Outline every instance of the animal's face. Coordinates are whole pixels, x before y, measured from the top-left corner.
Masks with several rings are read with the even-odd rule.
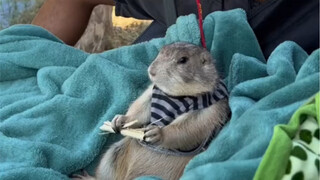
[[[205,92],[212,91],[218,80],[218,75],[211,56],[209,52],[205,50],[205,49],[195,45],[184,43],[177,43],[169,45],[163,47],[154,61],[149,67],[148,71],[151,81],[167,94],[175,96],[190,96],[199,94]]]

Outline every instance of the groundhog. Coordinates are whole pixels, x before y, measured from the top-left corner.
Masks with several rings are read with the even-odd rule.
[[[148,69],[149,76],[152,83],[144,93],[135,101],[132,104],[125,115],[118,115],[111,121],[115,129],[119,130],[124,124],[135,120],[139,121],[130,128],[140,128],[145,127],[145,136],[143,141],[127,137],[111,146],[102,158],[96,170],[95,177],[91,177],[86,173],[83,175],[75,175],[74,179],[122,180],[130,180],[142,176],[157,176],[166,180],[174,180],[180,178],[187,163],[196,155],[206,149],[212,138],[219,130],[227,120],[230,112],[228,104],[228,96],[227,91],[219,76],[214,64],[214,60],[209,52],[205,49],[201,47],[187,43],[180,42],[164,46]]]

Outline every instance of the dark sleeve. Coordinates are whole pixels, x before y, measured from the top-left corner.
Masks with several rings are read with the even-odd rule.
[[[118,16],[129,17],[133,17],[139,19],[151,19],[156,21],[168,27],[175,23],[177,16],[188,15],[192,13],[197,15],[197,5],[195,0],[115,0],[116,4],[115,13]],[[210,13],[217,10],[222,10],[223,6],[222,0],[214,0],[216,1],[208,0],[201,0],[202,4],[203,14],[204,17]],[[241,3],[236,3],[241,5],[240,7],[244,8],[247,3],[243,3],[249,0],[237,0],[243,2]],[[228,8],[228,3],[225,3],[227,8]],[[229,0],[225,0],[228,2]]]
[[[248,20],[256,35],[262,49],[267,58],[275,48],[281,43],[288,40],[293,41],[300,45],[305,51],[310,54],[315,50],[319,48],[319,0],[310,0],[306,1],[298,0],[269,0],[261,6],[255,9],[249,13]]]
[[[197,6],[195,0],[115,0],[116,5],[115,12],[116,16],[131,17],[138,19],[151,19],[167,27],[175,23],[177,16],[188,15],[192,13],[197,14]],[[202,0],[203,8],[203,13],[204,17],[210,13],[217,10],[221,10],[223,5],[222,0],[214,0],[216,1],[208,0]],[[249,0],[240,0],[245,2]]]
[[[144,19],[155,20],[160,23],[165,24],[166,24],[164,7],[165,5],[164,0],[115,0],[116,4],[115,11],[116,16],[131,17],[138,19]]]
[[[313,0],[304,1],[300,0],[266,0],[262,1],[250,0],[201,0],[203,13],[204,17],[212,12],[219,10],[224,11],[237,8],[242,8],[247,12],[248,21],[257,37],[262,50],[266,58],[270,55],[273,50],[281,43],[287,40],[294,41],[309,53],[320,47],[319,46],[319,0]],[[116,15],[127,17],[132,17],[140,19],[152,19],[156,21],[147,30],[137,41],[138,42],[144,41],[156,37],[163,37],[165,33],[166,28],[175,22],[176,17],[193,13],[197,14],[197,6],[194,0],[116,0]],[[175,12],[170,11],[172,7]]]

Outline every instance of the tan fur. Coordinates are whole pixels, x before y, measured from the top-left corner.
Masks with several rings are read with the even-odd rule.
[[[192,149],[199,145],[205,138],[210,136],[213,130],[214,129],[222,126],[223,122],[227,117],[228,107],[227,100],[222,100],[215,104],[202,110],[190,113],[186,113],[186,115],[179,117],[169,125],[163,128],[163,141],[161,145],[166,148],[178,148],[183,150],[187,150]]]
[[[129,122],[134,120],[138,120],[138,123],[136,123],[132,126],[129,128],[137,128],[142,126],[148,123],[151,115],[150,111],[151,111],[150,101],[152,94],[153,84],[147,88],[147,89],[137,100],[133,102],[126,114],[127,117],[131,117],[131,118],[126,120],[126,122]]]
[[[149,78],[161,89],[167,93],[177,95],[195,95],[202,92],[214,90],[218,80],[218,75],[212,62],[212,58],[207,51],[199,47],[189,44],[177,43],[163,48],[156,59],[149,68],[149,74],[151,70],[154,75]],[[104,179],[111,180],[130,180],[140,176],[150,175],[154,176],[158,176],[166,180],[176,180],[181,176],[186,165],[194,156],[177,156],[162,154],[140,145],[136,139],[128,138],[124,138],[109,149],[103,157],[97,169],[96,175],[96,179],[100,180]],[[201,110],[188,112],[179,116],[170,124],[160,129],[160,135],[161,139],[158,143],[158,146],[170,149],[190,150],[198,146],[207,139],[216,128],[220,128],[226,120],[229,112],[228,100],[224,99],[209,107]],[[135,127],[142,127],[149,124],[151,114],[150,109],[153,83],[130,107],[126,114],[117,117],[114,121],[116,126],[138,119],[139,123]],[[173,65],[180,56],[186,56],[190,57],[190,63],[182,66]],[[164,75],[165,70],[172,75]],[[165,58],[174,59],[169,60]]]

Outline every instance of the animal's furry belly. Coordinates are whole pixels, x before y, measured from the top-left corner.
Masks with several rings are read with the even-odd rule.
[[[142,146],[134,139],[128,138],[124,138],[122,142],[118,144],[119,148],[114,148],[114,150],[119,152],[114,152],[115,157],[114,162],[115,174],[117,175],[116,179],[133,179],[140,176],[144,176],[148,175],[153,176],[158,176],[166,180],[177,179],[181,176],[186,165],[190,160],[194,156],[175,156],[163,154],[156,152]]]

